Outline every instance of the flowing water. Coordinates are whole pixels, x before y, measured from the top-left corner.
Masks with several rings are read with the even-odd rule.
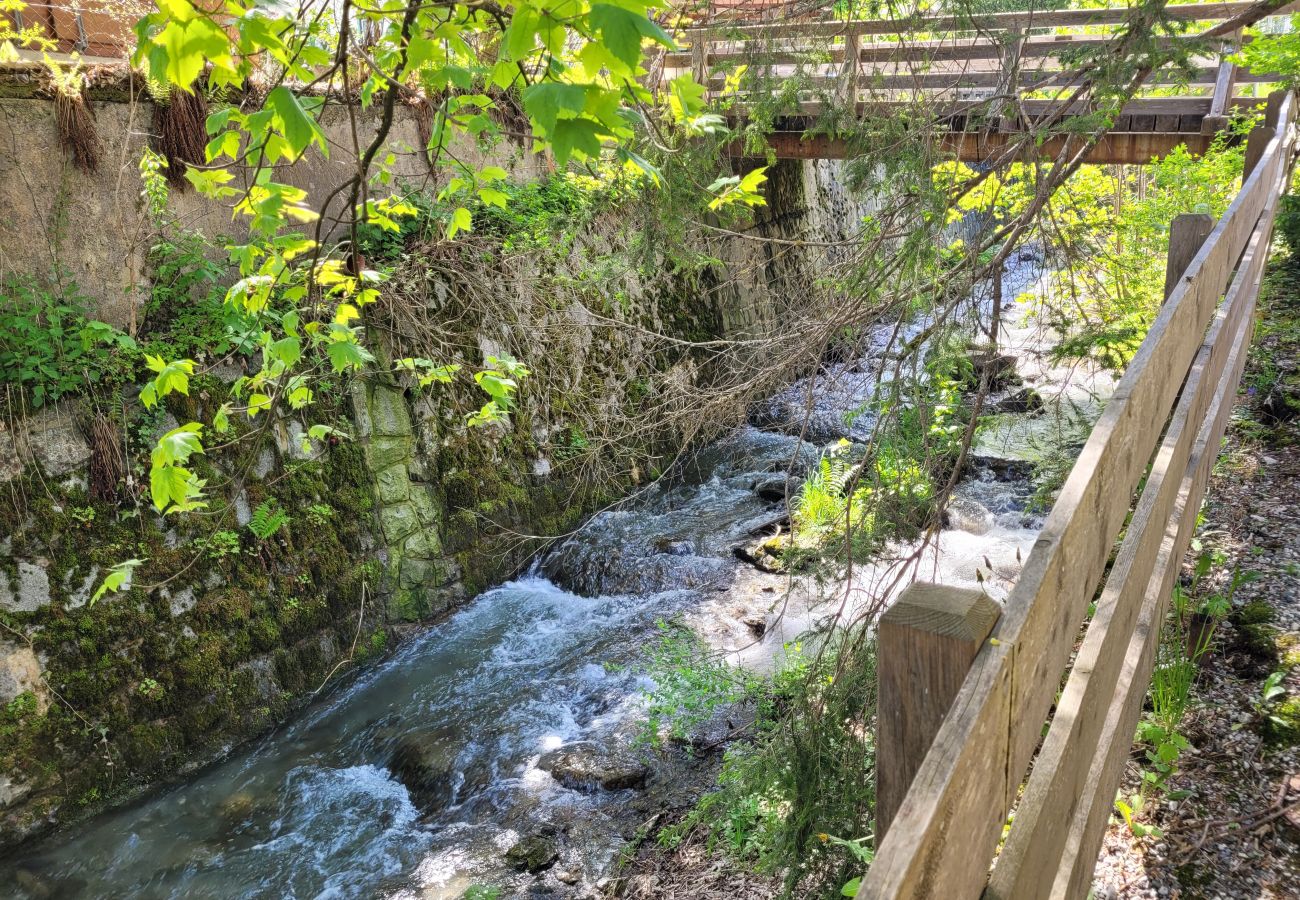
[[[671,791],[681,772],[636,750],[632,739],[646,681],[639,673],[656,621],[682,615],[715,643],[751,661],[770,660],[785,639],[824,620],[838,605],[789,607],[779,621],[770,611],[785,579],[756,572],[737,560],[733,550],[783,520],[788,477],[815,464],[822,448],[785,433],[769,409],[767,431],[748,426],[693,457],[670,484],[657,485],[619,509],[600,514],[544,561],[536,574],[491,590],[286,726],[187,782],[34,846],[0,869],[0,881],[22,897],[238,898],[243,897],[460,897],[473,884],[496,885],[507,897],[542,888],[573,896],[594,896],[618,849],[646,818],[653,795]],[[917,576],[957,584],[982,583],[994,595],[1006,593],[1041,524],[1026,509],[1029,470],[987,450],[958,488],[947,527],[920,559]],[[876,378],[862,365],[822,373],[793,386],[774,406],[798,396],[815,397],[820,441],[845,430],[844,413],[869,399]],[[848,595],[872,596],[892,570],[889,559],[858,569]],[[1023,290],[1037,278],[1032,259],[1007,274],[1008,293]],[[1044,365],[1035,386],[1067,385]],[[1031,367],[1033,342],[1025,333],[1022,366]],[[548,868],[537,876],[519,871],[529,860]],[[916,548],[903,546],[886,555],[901,559]]]

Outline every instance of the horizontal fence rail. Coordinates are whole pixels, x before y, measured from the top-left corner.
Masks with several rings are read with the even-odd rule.
[[[663,56],[663,73],[668,79],[689,71],[716,97],[728,96],[738,118],[763,95],[777,92],[789,79],[796,79],[797,94],[786,114],[816,118],[831,103],[853,109],[858,115],[881,115],[922,105],[957,131],[990,128],[1006,132],[1033,126],[1033,105],[1045,106],[1076,80],[1079,53],[1105,51],[1134,14],[1130,8],[1112,8],[907,17],[857,21],[794,21],[777,24],[717,24],[688,28],[682,34],[687,47]],[[1195,35],[1255,8],[1250,2],[1170,5],[1164,9],[1170,19],[1186,24],[1187,34],[1164,37],[1166,46],[1183,46],[1190,52],[1190,70],[1167,66],[1152,73],[1143,92],[1160,91],[1158,111],[1122,111],[1111,130],[1120,133],[1211,134],[1225,127],[1234,108],[1258,102],[1259,86],[1277,79],[1244,72],[1229,60],[1246,39],[1237,31],[1202,41]],[[982,104],[986,111],[979,117],[964,116]]]
[[[875,898],[1085,898],[1153,667],[1156,642],[1244,367],[1274,217],[1295,160],[1295,99],[1279,91],[1247,146],[1244,184],[1212,231],[1200,217],[1188,216],[1172,231],[1170,268],[1191,257],[1182,275],[1172,270],[1167,300],[1089,437],[987,641],[983,641],[957,690],[926,687],[927,701],[903,700],[881,710],[878,797],[903,796],[894,816],[878,822],[878,852],[857,896]],[[890,648],[926,646],[932,656],[962,667],[971,654],[946,638],[936,644],[934,622],[949,622],[971,603],[956,591],[930,587],[907,602],[925,613],[898,617],[889,627],[919,629],[880,643],[881,702],[899,692],[909,655]],[[1104,587],[1076,653],[1076,641],[1104,575]],[[1016,812],[1000,854],[994,854],[1012,808]],[[1125,530],[1112,564],[1107,564],[1121,527]],[[917,766],[917,746],[930,748]],[[947,708],[940,722],[935,701]]]

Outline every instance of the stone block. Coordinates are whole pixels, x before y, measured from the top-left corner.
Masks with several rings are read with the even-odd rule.
[[[381,507],[381,523],[384,535],[390,545],[396,545],[421,527],[413,504],[404,502]]]
[[[363,403],[357,405],[359,435],[363,437],[390,437],[411,436],[413,431],[405,394],[397,388],[371,381],[367,387]]]
[[[30,561],[18,561],[17,566],[17,581],[12,583],[7,573],[0,572],[0,607],[10,612],[24,613],[37,611],[51,602],[50,585],[48,575],[43,567]]]
[[[6,704],[22,693],[30,692],[36,697],[36,711],[42,714],[47,711],[49,704],[48,691],[41,677],[42,666],[38,657],[31,648],[10,642],[0,642],[0,705]]]
[[[421,525],[427,528],[437,527],[441,519],[437,507],[428,489],[417,488],[411,491],[410,500],[418,520]]]
[[[375,437],[370,439],[366,446],[366,452],[368,464],[373,471],[379,471],[405,462],[411,455],[413,447],[413,440],[408,437]]]
[[[434,559],[438,558],[441,552],[441,544],[436,531],[425,528],[417,531],[407,537],[402,546],[402,558]]]
[[[378,495],[380,502],[386,504],[399,503],[408,499],[412,492],[412,488],[405,465],[397,464],[378,471],[375,476]]]

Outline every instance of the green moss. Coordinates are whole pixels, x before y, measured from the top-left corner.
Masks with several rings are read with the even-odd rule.
[[[388,605],[389,618],[401,622],[417,622],[423,620],[431,613],[432,609],[428,596],[427,590],[420,588],[411,588],[399,587],[393,594]]]
[[[1275,746],[1290,747],[1300,745],[1300,697],[1291,697],[1275,705],[1269,709],[1263,724],[1265,739]]]
[[[1279,631],[1272,623],[1276,618],[1276,611],[1272,605],[1262,600],[1255,600],[1235,609],[1229,618],[1239,634],[1238,646],[1255,658],[1264,661],[1272,665],[1276,663],[1278,653],[1276,643]]]

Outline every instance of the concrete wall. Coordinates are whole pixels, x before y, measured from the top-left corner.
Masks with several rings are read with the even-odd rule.
[[[35,275],[53,284],[72,283],[95,302],[101,320],[129,330],[147,293],[146,257],[151,228],[142,208],[138,164],[153,124],[152,102],[89,101],[104,150],[100,172],[91,176],[72,166],[59,145],[52,102],[36,99],[0,97],[0,211],[0,279],[11,273]],[[347,151],[352,142],[350,126],[341,108],[331,107],[321,118],[334,153],[327,160],[313,151],[278,177],[306,190],[310,199],[317,203],[352,176],[355,162]],[[401,182],[424,190],[436,185],[420,146],[416,125],[408,106],[400,105],[381,159],[390,151],[397,157],[392,169]],[[174,191],[170,207],[180,224],[214,238],[238,233],[243,224],[232,217],[231,210],[188,191]],[[537,172],[543,161],[505,142],[490,153],[493,162],[524,178]],[[359,117],[359,137],[363,147],[372,139],[380,118],[374,108]],[[471,163],[486,156],[478,147],[466,146],[456,152]],[[325,216],[338,216],[338,202]]]

